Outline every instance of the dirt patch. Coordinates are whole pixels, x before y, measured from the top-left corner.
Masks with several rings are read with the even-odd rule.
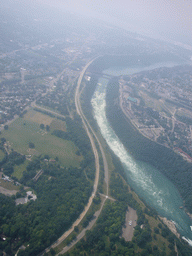
[[[136,212],[133,208],[129,207],[128,206],[128,211],[126,213],[125,225],[124,226],[122,229],[122,236],[125,240],[126,241],[131,241],[133,237],[134,229],[134,228],[137,224],[137,216]]]
[[[19,191],[15,190],[9,190],[4,188],[0,186],[0,193],[4,194],[4,195],[8,196],[17,195],[15,194]]]
[[[19,187],[12,184],[14,183],[11,181],[6,181],[2,179],[3,172],[0,172],[0,193],[4,194],[4,195],[8,196],[17,195],[15,194],[19,191]]]

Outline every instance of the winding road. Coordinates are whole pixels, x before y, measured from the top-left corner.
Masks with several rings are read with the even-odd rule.
[[[85,116],[82,110],[80,102],[80,96],[82,92],[82,89],[80,92],[80,88],[82,81],[83,77],[86,71],[89,66],[97,57],[92,60],[86,64],[86,65],[81,72],[78,81],[77,80],[77,85],[75,93],[75,104],[77,112],[81,118],[85,129],[88,136],[90,140],[95,159],[95,166],[96,170],[95,174],[95,178],[92,195],[89,199],[88,203],[79,217],[73,224],[70,229],[63,234],[59,239],[44,251],[44,252],[48,252],[51,248],[55,248],[56,247],[68,237],[73,231],[75,226],[78,226],[88,211],[93,202],[93,200],[97,191],[99,180],[100,167],[98,150],[96,146],[95,141],[96,140],[99,146],[101,153],[103,161],[106,187],[106,194],[101,206],[99,210],[94,214],[93,219],[86,228],[85,227],[73,242],[69,245],[64,247],[62,251],[56,255],[62,254],[66,252],[70,249],[81,239],[82,239],[85,234],[86,230],[88,230],[92,228],[100,214],[102,210],[106,200],[111,198],[108,195],[109,188],[108,187],[108,165],[104,150],[101,143],[92,127]]]

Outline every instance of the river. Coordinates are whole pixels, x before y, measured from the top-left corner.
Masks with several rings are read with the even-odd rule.
[[[136,192],[143,199],[151,206],[157,210],[160,215],[174,222],[178,231],[181,235],[183,239],[187,240],[190,245],[192,245],[192,232],[190,226],[192,226],[192,221],[183,209],[179,208],[184,205],[178,191],[174,185],[159,171],[152,166],[144,162],[137,161],[128,153],[123,144],[113,130],[106,117],[105,106],[106,108],[106,89],[108,80],[100,77],[98,85],[91,101],[95,118],[101,131],[102,135],[111,149],[123,164],[128,181],[130,185]],[[117,76],[122,75],[130,75],[141,71],[154,69],[160,67],[171,67],[179,64],[170,62],[169,62],[157,63],[153,65],[145,67],[133,68],[118,67],[105,70],[104,73]]]

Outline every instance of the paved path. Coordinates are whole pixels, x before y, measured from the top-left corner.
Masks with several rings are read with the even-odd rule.
[[[97,219],[102,209],[105,202],[108,197],[108,166],[104,151],[100,142],[91,126],[85,116],[82,110],[80,102],[80,97],[82,90],[80,93],[80,88],[84,74],[89,65],[93,62],[96,58],[87,63],[87,64],[82,71],[79,77],[75,94],[75,103],[77,112],[80,116],[82,120],[85,129],[90,140],[93,151],[95,158],[95,167],[96,169],[95,178],[92,195],[89,199],[88,203],[79,217],[73,224],[71,228],[67,231],[53,244],[45,250],[47,252],[52,248],[56,247],[70,235],[74,229],[75,226],[78,226],[88,211],[92,203],[96,193],[99,181],[99,174],[100,170],[99,157],[98,151],[96,146],[95,143],[94,136],[95,138],[99,144],[100,149],[102,154],[104,164],[105,176],[107,188],[107,195],[101,206],[100,210],[94,214],[94,218],[89,224],[87,228],[86,228],[78,235],[76,240],[72,242],[69,246],[65,247],[65,252],[74,246],[85,234],[86,230],[90,229],[93,226]]]
[[[90,132],[81,114],[81,107],[79,98],[80,96],[79,91],[83,76],[87,68],[93,61],[92,59],[86,66],[85,66],[80,75],[78,80],[77,85],[75,96],[75,101],[77,112],[81,117],[86,131],[91,143],[91,144],[95,158],[96,175],[95,176],[94,188],[91,196],[89,199],[88,203],[79,217],[73,224],[70,229],[63,234],[58,240],[45,250],[47,252],[51,249],[49,248],[54,248],[56,247],[70,235],[73,231],[75,226],[78,226],[88,211],[92,203],[94,197],[97,190],[98,183],[99,179],[99,170],[100,172],[99,163],[99,157],[93,137]]]
[[[98,143],[102,155],[104,166],[106,189],[107,190],[106,195],[103,195],[105,198],[101,206],[100,210],[95,213],[93,219],[89,224],[87,228],[83,229],[82,231],[71,244],[67,246],[58,254],[56,255],[63,254],[73,247],[73,246],[83,238],[87,230],[90,230],[96,222],[96,221],[100,214],[102,210],[106,200],[109,199],[114,200],[113,198],[109,198],[108,193],[109,188],[108,187],[108,165],[104,151],[102,145],[93,129],[89,123],[82,110],[80,102],[80,95],[82,91],[82,89],[80,93],[80,86],[85,72],[88,67],[95,59],[91,61],[86,65],[81,73],[77,83],[77,88],[75,94],[75,103],[77,112],[80,116],[82,120],[85,129],[90,140],[95,157],[96,172],[95,183],[94,181],[93,191],[92,195],[87,206],[84,210],[82,214],[85,212],[84,216],[85,215],[90,207],[97,190],[99,179],[99,172],[100,168],[99,163],[99,158],[97,149],[92,135],[95,135],[94,136]],[[79,219],[79,223],[82,220],[81,215]],[[77,225],[72,225],[75,226]]]
[[[64,247],[62,251],[59,253],[55,255],[57,256],[61,254],[62,254],[66,253],[69,250],[84,237],[86,233],[86,231],[91,229],[96,222],[102,210],[105,203],[106,199],[105,199],[102,204],[100,209],[93,215],[93,219],[90,221],[88,226],[82,230],[80,234],[78,235],[77,236],[75,240],[70,244]]]
[[[86,230],[88,230],[92,228],[100,214],[106,201],[108,198],[112,200],[113,199],[108,197],[108,165],[104,151],[100,141],[97,136],[93,129],[89,123],[82,110],[80,102],[80,96],[83,90],[83,89],[80,90],[81,85],[83,77],[86,71],[89,66],[96,58],[95,58],[89,62],[83,69],[79,77],[75,94],[75,104],[77,112],[80,116],[82,120],[83,124],[91,143],[92,148],[95,158],[95,165],[96,169],[95,178],[92,195],[89,199],[88,203],[79,217],[73,224],[71,228],[67,231],[53,244],[45,250],[47,252],[52,248],[56,247],[70,235],[74,229],[75,226],[78,226],[88,211],[92,203],[96,193],[99,181],[99,174],[100,170],[99,157],[98,151],[96,146],[94,138],[95,138],[99,146],[102,156],[103,160],[105,177],[106,187],[106,193],[105,198],[101,206],[100,210],[95,213],[93,219],[86,228],[82,230],[82,231],[72,243],[64,248],[58,255],[62,253],[62,254],[66,252],[70,249],[79,241],[84,237]]]
[[[112,201],[117,201],[117,200],[107,195],[100,193],[98,194],[103,197]]]

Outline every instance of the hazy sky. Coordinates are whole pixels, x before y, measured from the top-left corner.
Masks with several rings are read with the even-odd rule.
[[[122,26],[129,29],[134,29],[140,32],[143,31],[155,36],[159,34],[162,36],[169,37],[169,39],[178,40],[191,44],[192,44],[192,0],[35,0],[40,2],[58,7],[67,10],[84,15],[91,16],[95,18],[97,17],[103,20],[109,21],[117,25]]]
[[[101,19],[112,23],[116,25],[132,31],[143,33],[153,36],[160,36],[165,38],[183,42],[192,45],[192,0],[6,0],[0,0],[6,3],[12,2],[19,7],[23,5],[27,6],[30,4],[40,3],[45,6],[47,5],[52,6],[61,10],[65,10],[87,16]]]

